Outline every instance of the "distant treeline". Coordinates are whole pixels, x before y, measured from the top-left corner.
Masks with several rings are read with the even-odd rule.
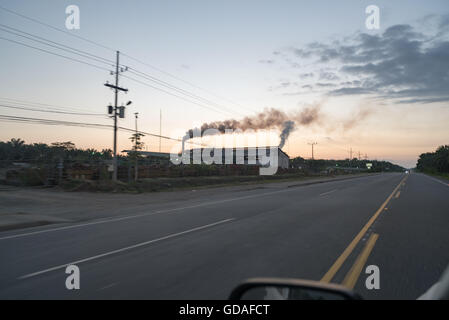
[[[437,148],[436,152],[430,152],[421,154],[417,162],[416,168],[420,171],[430,173],[449,173],[449,145],[445,145]]]
[[[83,161],[91,161],[108,160],[112,159],[112,150],[108,149],[104,149],[100,151],[95,149],[82,149],[76,148],[74,143],[70,142],[55,142],[50,144],[40,143],[26,144],[24,140],[20,139],[11,139],[10,141],[4,142],[0,142],[0,161],[6,162],[13,161],[24,161],[28,162],[39,161],[45,162],[62,160]],[[290,166],[293,168],[300,168],[313,171],[320,171],[335,168],[366,169],[369,162],[372,166],[370,171],[378,172],[383,171],[404,171],[404,168],[386,161],[349,159],[343,160],[326,160],[322,159],[312,160],[298,157],[290,160]],[[448,146],[445,146],[446,154],[446,171],[448,160]],[[420,156],[430,155],[434,155],[429,153]]]
[[[307,170],[311,170],[318,171],[327,170],[331,168],[336,169],[349,169],[347,170],[356,169],[367,170],[367,164],[371,164],[371,169],[368,171],[375,172],[401,172],[405,170],[405,168],[387,161],[369,160],[360,160],[356,158],[352,159],[338,160],[332,160],[318,159],[314,160],[310,159],[305,159],[301,157],[296,157],[298,158],[291,159],[290,163],[293,168],[301,168]]]
[[[0,142],[0,161],[38,161],[67,160],[79,160],[84,161],[105,160],[112,159],[112,151],[109,149],[104,149],[100,151],[93,149],[80,149],[76,148],[74,143],[70,142],[56,142],[49,145],[42,143],[26,144],[24,140],[18,139],[12,139],[7,142]]]

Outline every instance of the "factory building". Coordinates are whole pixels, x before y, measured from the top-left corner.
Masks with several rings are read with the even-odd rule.
[[[185,164],[235,164],[267,166],[269,162],[272,166],[276,163],[277,168],[289,169],[290,157],[278,147],[247,147],[245,148],[197,148],[184,150],[182,161]],[[143,157],[152,162],[161,164],[170,161],[170,153],[164,153],[156,152],[138,151]],[[128,154],[132,152],[130,149],[122,151]],[[178,159],[175,160],[181,160],[181,155]],[[275,162],[274,157],[278,157]],[[273,152],[277,152],[274,154],[270,154]]]
[[[218,164],[238,164],[251,165],[266,166],[268,161],[273,162],[274,157],[277,157],[277,167],[287,169],[289,168],[289,156],[278,147],[248,147],[244,148],[212,148],[208,149],[203,148],[189,149],[185,150],[184,159],[184,163],[203,164],[209,164],[213,163]],[[276,154],[271,154],[272,152],[276,152]]]

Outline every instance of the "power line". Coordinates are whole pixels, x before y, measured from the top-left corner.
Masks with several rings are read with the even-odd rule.
[[[30,106],[35,108],[38,107],[43,107],[47,109],[60,111],[64,111],[83,112],[87,113],[91,110],[84,109],[83,107],[71,106],[63,106],[51,104],[37,102],[25,100],[8,98],[6,97],[0,97],[0,101],[3,100],[3,103],[22,106]]]
[[[115,51],[115,50],[111,48],[94,41],[88,39],[78,35],[69,32],[61,28],[58,28],[46,23],[39,20],[19,13],[10,9],[0,6],[0,9],[8,12],[12,14],[28,20],[41,25],[45,26],[54,30],[79,39],[90,43],[97,46],[111,51]]]
[[[160,138],[164,139],[178,142],[182,142],[182,139],[179,139],[170,137],[157,134],[147,132],[140,130],[137,132],[140,133],[144,134],[148,136]],[[135,129],[128,128],[122,127],[119,126],[118,129],[123,131],[136,133],[135,132]]]
[[[14,43],[43,52],[70,60],[87,65],[103,70],[110,72],[109,71],[109,70],[100,66],[96,65],[77,59],[63,55],[56,53],[40,48],[29,45],[22,42],[17,41],[10,39],[2,37],[0,37],[0,39],[10,42]]]
[[[76,38],[110,51],[116,51],[116,50],[92,40],[77,35],[69,32],[61,28],[58,28],[34,18],[25,15],[17,12],[13,10],[0,6],[0,10],[1,9],[12,14],[28,20],[41,25],[45,26],[54,30]],[[227,98],[222,97],[206,89],[200,87],[188,81],[182,79],[172,74],[161,69],[129,55],[125,53],[121,53],[130,59],[135,61],[141,64],[151,68],[172,78],[182,82],[202,91],[206,92],[220,99],[227,100],[233,104],[252,112],[255,112],[255,110],[249,110],[244,106],[233,101]]]
[[[80,113],[64,111],[53,110],[37,109],[28,107],[16,106],[6,105],[0,104],[0,107],[14,109],[31,111],[36,112],[56,113],[57,114],[77,115],[90,116],[106,116],[105,114],[85,113]]]
[[[76,126],[95,127],[100,127],[105,128],[110,127],[110,125],[95,123],[88,123],[76,122],[50,119],[40,118],[25,117],[19,116],[4,115],[0,115],[0,119],[5,120],[15,121],[18,122],[26,122],[43,124],[60,125]]]
[[[109,124],[94,123],[76,122],[60,120],[40,118],[24,117],[19,116],[1,115],[0,113],[0,121],[17,122],[31,123],[36,124],[57,125],[68,126],[83,127],[105,129],[113,129],[114,126]],[[182,139],[179,139],[152,133],[139,130],[138,132],[150,136],[169,140],[173,141],[182,142]],[[135,129],[128,128],[119,126],[118,129],[123,131],[135,133]]]
[[[228,98],[223,97],[212,92],[211,91],[198,86],[192,83],[174,75],[155,66],[142,61],[129,55],[125,53],[122,54],[125,56],[141,64],[157,71],[183,83],[187,84],[192,87],[200,90],[207,93],[220,99],[225,100],[235,105],[247,110],[251,112],[257,112],[257,111],[251,108],[251,110],[241,104],[238,103]]]
[[[217,112],[223,113],[221,109],[227,109],[227,108],[193,93],[173,85],[167,82],[152,76],[133,68],[133,74],[144,78],[164,87],[186,96],[206,103],[214,106],[213,108],[190,100],[180,96],[130,77],[124,76],[131,80],[142,84],[183,100],[201,107]],[[59,43],[30,33],[0,23],[4,28],[0,28],[2,31],[60,50],[102,63],[111,66],[111,60]],[[46,53],[90,66],[101,70],[110,71],[105,68],[92,63],[77,59],[38,47],[33,46],[16,40],[0,37],[0,39]],[[0,8],[8,12],[29,20],[83,40],[110,50],[114,49],[102,45],[88,39],[74,35],[62,29],[54,27],[50,25],[0,6]],[[179,78],[175,77],[179,80],[200,89],[202,89]],[[126,54],[126,56],[137,61],[138,60]],[[122,66],[117,63],[117,67]],[[222,108],[217,110],[216,107]],[[26,108],[19,107],[24,110]],[[17,106],[15,108],[20,109]]]
[[[100,66],[96,65],[77,59],[63,55],[40,48],[28,45],[28,44],[10,39],[0,37],[0,39],[15,43],[20,45],[44,52],[50,54],[81,63],[103,70],[110,72],[109,70]],[[191,101],[180,96],[174,94],[162,89],[148,84],[133,78],[126,76],[124,77],[165,93],[175,97],[177,97],[186,101],[207,109],[224,114],[221,110],[214,108],[209,107],[203,104],[201,104]],[[158,83],[169,89],[174,90],[182,94],[198,99],[198,97],[193,94],[191,94],[184,90],[176,87],[172,85],[164,83],[164,81],[154,78],[153,82],[154,81],[159,81]],[[153,80],[148,76],[147,79]],[[132,73],[138,75],[135,71]]]
[[[0,23],[0,30],[18,36],[40,43],[48,46],[74,54],[106,64],[113,67],[113,61],[87,52],[82,50],[77,49],[45,38],[17,29]],[[9,30],[5,29],[6,28],[11,29]],[[10,31],[10,30],[14,30],[15,31]]]
[[[123,77],[133,81],[141,84],[148,87],[158,90],[167,94],[178,98],[185,101],[196,105],[213,111],[221,113],[227,116],[227,114],[218,109],[219,110],[210,107],[206,105],[195,102],[178,95],[172,93],[163,89],[156,87],[147,83],[131,77],[124,75],[121,76]]]
[[[183,89],[173,85],[169,83],[152,76],[147,74],[143,72],[138,71],[135,69],[130,67],[129,72],[133,74],[141,77],[158,84],[169,89],[179,92],[179,93],[190,97],[191,98],[196,99],[205,103],[212,106],[223,109],[227,109],[232,114],[233,114],[232,110],[222,105],[216,103]]]

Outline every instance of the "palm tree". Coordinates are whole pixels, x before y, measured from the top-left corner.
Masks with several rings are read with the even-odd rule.
[[[19,149],[24,145],[25,141],[19,138],[18,139],[12,138],[9,143],[11,144],[13,148]]]
[[[25,141],[19,138],[17,139],[13,138],[8,142],[8,146],[12,149],[11,151],[12,159],[17,160],[23,159],[22,158],[22,149],[25,142]]]

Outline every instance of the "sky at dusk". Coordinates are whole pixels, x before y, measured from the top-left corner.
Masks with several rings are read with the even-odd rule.
[[[138,129],[159,135],[160,111],[162,115],[162,135],[180,139],[188,129],[210,122],[250,117],[272,107],[289,115],[314,106],[318,111],[318,119],[308,125],[297,125],[283,149],[291,156],[311,157],[310,142],[316,142],[315,158],[345,159],[352,147],[354,157],[367,154],[368,158],[390,161],[413,168],[420,153],[436,150],[439,145],[449,144],[449,2],[445,1],[214,1],[207,0],[157,1],[10,1],[0,0],[0,6],[102,45],[96,45],[0,9],[0,38],[5,38],[66,55],[66,53],[5,31],[14,28],[111,60],[115,59],[115,50],[122,52],[121,63],[132,68],[120,77],[120,86],[130,89],[128,94],[120,94],[120,103],[133,102],[126,110],[126,119],[120,119],[120,127],[134,128],[134,113],[139,112]],[[113,102],[113,92],[102,85],[115,79],[106,71],[1,39],[0,115],[5,115],[101,124],[113,124],[107,116],[106,106]],[[0,119],[0,141],[21,137],[28,143],[40,142],[73,141],[77,147],[112,148],[112,130],[105,129],[8,122]],[[66,111],[93,113],[98,115],[75,115],[5,107],[11,99],[31,102],[55,106]],[[80,30],[65,30],[66,6],[75,4],[80,8]],[[365,7],[373,4],[380,8],[380,29],[367,30]],[[119,150],[131,149],[130,133],[119,132]],[[159,151],[159,138],[147,136],[143,138],[147,150]],[[172,149],[174,141],[162,139],[161,150],[168,152]],[[70,55],[75,58],[113,70],[112,66]],[[146,74],[145,78],[139,77],[131,70]],[[278,132],[270,133],[277,138]]]

